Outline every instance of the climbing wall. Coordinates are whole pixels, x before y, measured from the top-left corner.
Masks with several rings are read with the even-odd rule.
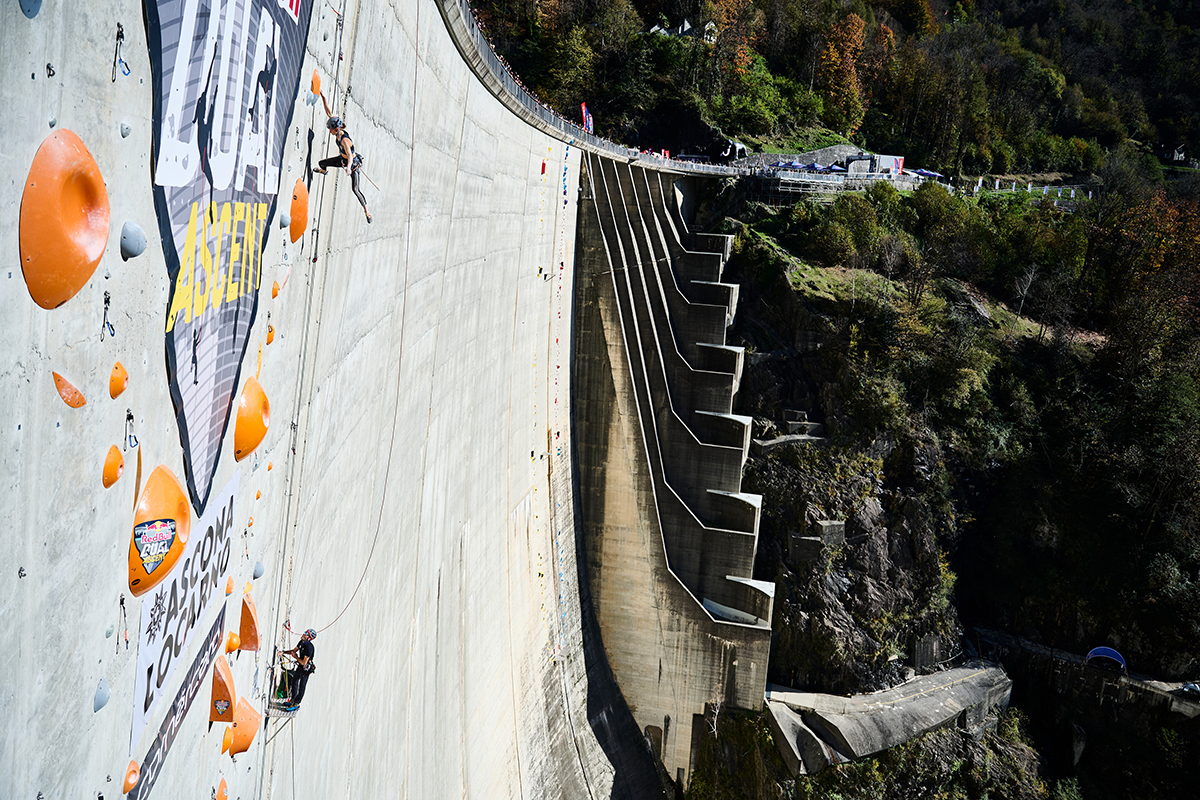
[[[589,678],[582,651],[570,458],[569,358],[579,152],[517,120],[475,79],[449,35],[434,0],[272,4],[194,0],[149,9],[123,0],[19,2],[0,9],[3,184],[0,375],[0,515],[9,525],[0,543],[0,797],[307,797],[610,796],[621,779],[588,724]],[[295,717],[267,716],[278,648],[292,647],[303,629],[316,628],[316,671]],[[361,183],[373,221],[369,223],[344,171],[312,174],[316,162],[333,154],[317,83],[367,159]]]

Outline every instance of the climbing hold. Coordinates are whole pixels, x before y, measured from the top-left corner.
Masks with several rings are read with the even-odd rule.
[[[326,30],[323,34],[323,41],[328,41],[329,37],[329,32]]]
[[[249,517],[248,520],[247,527],[252,527],[254,523],[253,517]]]
[[[269,402],[258,380],[252,376],[247,379],[239,399],[234,435],[235,461],[241,461],[259,446],[266,434],[270,423],[270,413]]]
[[[225,779],[221,778],[215,794],[215,800],[228,800],[227,787]]]
[[[318,72],[315,68],[312,73],[311,86],[311,91],[315,96],[321,92],[321,81]]]
[[[277,298],[280,290],[279,282],[274,280],[272,288],[272,299]]]
[[[125,774],[122,792],[128,794],[137,784],[140,777],[140,769],[136,761],[131,760]]]
[[[234,589],[234,585],[233,576],[228,576],[227,580],[225,592],[226,596],[231,595]]]
[[[262,562],[260,561],[255,563],[253,574],[253,578],[256,579],[260,578],[265,572],[265,568]]]
[[[51,129],[55,128],[57,124],[57,119],[55,115],[50,115],[48,119],[48,124]]]
[[[90,279],[106,247],[110,222],[108,196],[101,173],[93,157],[76,134],[66,129],[58,129],[46,138],[36,153],[26,181],[21,204],[19,228],[19,247],[23,273],[30,295],[39,306],[48,309],[57,308],[74,296]]]
[[[290,224],[290,215],[285,212],[280,214],[279,219],[279,225],[280,229],[285,229],[289,228]]]
[[[256,493],[256,500],[260,499],[262,494],[260,489]]]
[[[232,724],[226,728],[222,741],[222,753],[226,753],[230,749],[232,742],[233,730],[233,726]]]
[[[19,4],[23,14],[29,19],[33,19],[37,14],[42,4],[42,0],[20,0]]]
[[[128,386],[129,378],[127,371],[118,360],[114,365],[110,374],[110,397],[114,399],[118,397]]]
[[[93,712],[97,712],[107,704],[110,698],[110,690],[103,676],[99,681],[97,689],[94,698],[94,705]]]
[[[82,394],[76,387],[56,372],[52,372],[57,390],[64,402],[69,406],[73,408],[79,408],[86,404],[86,400]]]
[[[114,632],[115,628],[114,624],[110,624],[106,630],[105,635],[106,638],[111,638]]]
[[[244,595],[249,595],[253,588],[252,581],[247,581],[244,587],[243,591]],[[251,603],[251,608],[253,608],[253,603]],[[255,613],[255,621],[256,619],[256,611]]]
[[[130,590],[136,596],[143,595],[163,580],[181,556],[190,535],[191,516],[190,503],[186,493],[176,477],[167,467],[159,465],[151,474],[147,480],[135,510],[134,526],[131,537],[128,560]]]
[[[232,739],[228,750],[231,757],[246,751],[250,746],[261,723],[262,715],[253,708],[245,698],[238,698],[232,730]]]
[[[120,125],[120,133],[122,138],[126,138],[130,135],[131,131],[131,127],[128,123],[122,122]]]
[[[307,228],[308,212],[308,192],[307,188],[301,179],[297,179],[292,196],[290,211],[291,220],[290,225],[290,238],[293,243],[299,240]]]
[[[230,722],[233,718],[233,713],[236,694],[231,669],[225,657],[222,655],[217,657],[214,663],[210,713],[209,721]]]
[[[225,652],[228,653],[238,650],[240,645],[240,637],[233,631],[228,632],[225,647]]]
[[[119,449],[114,445],[111,445],[106,457],[103,472],[102,481],[105,488],[111,488],[123,474],[124,464],[123,457]]]
[[[122,259],[126,261],[142,254],[146,246],[146,234],[139,224],[131,221],[125,221],[122,230],[120,248]]]
[[[239,630],[240,643],[238,649],[244,651],[259,651],[259,631],[256,608],[253,600],[249,592],[252,586],[248,581],[243,598]]]
[[[271,471],[273,467],[273,463],[269,461],[267,466],[267,470],[270,471]]]
[[[268,324],[267,336],[266,340],[268,345],[272,343],[274,339],[275,333],[274,327]]]

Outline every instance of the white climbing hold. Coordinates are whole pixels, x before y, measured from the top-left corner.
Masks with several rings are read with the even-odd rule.
[[[110,690],[104,678],[101,678],[98,685],[94,698],[94,713],[97,712],[107,704],[110,698]]]
[[[254,567],[253,576],[255,580],[259,578],[265,573],[265,568],[262,562],[258,560]]]
[[[110,624],[107,629],[105,633],[106,638],[111,638],[114,632],[114,625]]]
[[[120,244],[121,257],[125,261],[143,254],[146,246],[146,234],[139,224],[128,220],[123,225]]]
[[[49,127],[52,129],[56,127],[57,123],[56,115],[51,115],[48,120]]]
[[[323,35],[323,41],[327,41],[329,38],[329,32],[325,31]]]
[[[281,213],[279,217],[279,225],[280,229],[286,229],[290,227],[290,215],[286,213]]]
[[[130,135],[131,131],[131,126],[125,122],[120,123],[120,131],[122,138],[126,138]]]

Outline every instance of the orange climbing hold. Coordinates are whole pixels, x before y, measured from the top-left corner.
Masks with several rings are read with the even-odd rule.
[[[147,480],[135,510],[135,516],[128,557],[129,585],[134,596],[145,594],[165,578],[183,553],[190,534],[191,517],[190,504],[186,493],[176,477],[166,466],[157,466]]]
[[[104,466],[102,480],[105,488],[111,488],[123,474],[124,464],[123,457],[119,449],[113,444],[107,453]]]
[[[245,698],[242,697],[238,699],[232,731],[232,740],[228,749],[231,757],[246,751],[250,746],[260,725],[262,717],[260,713],[255,710]]]
[[[260,499],[262,495],[261,490],[257,490],[259,491],[256,491],[256,500]]]
[[[127,371],[122,364],[118,360],[113,367],[110,376],[110,397],[114,399],[124,392],[128,385],[129,381],[129,376]]]
[[[230,653],[238,650],[240,646],[240,637],[233,631],[228,632],[225,647],[225,652]],[[232,587],[230,587],[230,591],[232,591]]]
[[[290,238],[293,243],[299,240],[307,228],[308,212],[308,192],[307,188],[301,179],[297,179],[292,196],[290,212]]]
[[[82,393],[72,384],[63,377],[58,372],[52,372],[56,387],[60,396],[67,405],[73,408],[79,408],[86,404],[86,400]]]
[[[232,724],[227,727],[223,736],[221,753],[226,753],[230,748],[232,744],[233,732],[233,726]]]
[[[234,583],[232,575],[227,578],[227,580],[225,592],[226,596],[231,595],[234,590]]]
[[[321,90],[321,81],[318,72],[315,68],[312,73],[311,86],[311,92],[314,96],[320,94]]]
[[[227,785],[225,779],[221,778],[215,794],[215,800],[228,800]]]
[[[128,794],[137,784],[140,778],[140,769],[136,761],[131,760],[125,774],[122,790],[124,794]]]
[[[236,694],[231,670],[225,657],[221,655],[215,660],[212,686],[209,721],[230,722],[233,718],[234,706],[236,699]]]
[[[272,288],[272,299],[277,298],[279,294],[280,288],[278,281],[274,281]]]
[[[239,630],[239,636],[240,640],[239,649],[245,651],[259,651],[259,629],[256,608],[253,600],[249,592],[252,584],[247,581],[247,589],[243,599]]]
[[[249,455],[259,446],[266,434],[270,423],[270,412],[268,400],[258,380],[252,376],[247,379],[240,396],[234,434],[235,461],[240,461]]]
[[[269,325],[268,326],[266,341],[269,346],[273,342],[275,335],[275,331],[273,326]]]
[[[57,308],[73,297],[91,278],[106,247],[110,224],[109,202],[103,178],[94,159],[78,136],[70,130],[60,129],[50,134],[41,144],[30,167],[21,202],[19,229],[19,245],[22,270],[31,297],[40,306],[47,309]]]
[[[273,463],[269,461],[267,466],[267,470],[270,471],[271,471],[273,467]]]
[[[248,517],[247,527],[252,527],[254,523],[253,517]]]

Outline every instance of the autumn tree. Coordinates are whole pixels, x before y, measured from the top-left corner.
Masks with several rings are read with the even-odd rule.
[[[824,120],[829,127],[848,136],[854,133],[862,123],[865,110],[857,66],[857,62],[864,46],[865,22],[856,14],[850,13],[830,30],[825,46],[819,55],[818,78],[824,103]]]

